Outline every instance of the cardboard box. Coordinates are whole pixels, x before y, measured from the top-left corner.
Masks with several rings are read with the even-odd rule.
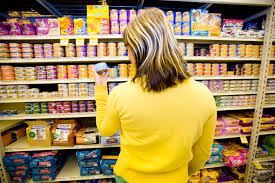
[[[88,35],[101,34],[108,34],[110,33],[109,20],[109,6],[107,5],[87,5],[87,31]]]
[[[207,10],[196,9],[192,9],[190,13],[191,21],[191,35],[198,36],[208,36],[209,26],[209,15]]]

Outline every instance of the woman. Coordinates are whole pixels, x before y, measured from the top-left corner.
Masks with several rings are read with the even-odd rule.
[[[108,72],[102,75],[97,74],[94,70],[95,78],[95,96],[97,107],[96,121],[99,132],[104,136],[111,136],[121,130],[121,151],[116,165],[114,169],[117,182],[142,183],[182,183],[187,182],[189,176],[200,169],[210,156],[213,139],[216,120],[216,107],[215,102],[210,91],[202,84],[193,80],[187,72],[184,66],[185,62],[181,54],[171,26],[162,11],[156,8],[146,10],[132,21],[128,25],[123,36],[124,42],[128,49],[129,57],[132,64],[136,66],[136,74],[132,81],[121,84],[113,89],[109,96],[107,93],[107,84]]]

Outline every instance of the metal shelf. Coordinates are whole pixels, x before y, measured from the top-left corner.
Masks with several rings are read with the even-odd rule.
[[[275,161],[275,157],[267,157],[263,158],[256,158],[254,162],[262,162]]]
[[[232,135],[223,135],[215,136],[214,139],[223,139],[236,138],[240,138],[242,136],[251,136],[251,134],[236,134]],[[270,130],[268,131],[261,131],[260,130],[259,135],[266,135],[275,134],[275,130]]]
[[[222,92],[212,92],[213,97],[214,96],[218,96],[233,95],[246,95],[257,94],[257,92],[255,91],[226,91],[226,92],[224,91]]]
[[[83,97],[79,96],[76,96],[72,97],[53,97],[37,98],[17,98],[11,99],[13,98],[4,99],[0,99],[0,103],[14,103],[31,102],[42,102],[59,101],[77,101],[90,100],[94,100],[94,96],[87,96]]]
[[[203,3],[208,3],[221,4],[225,4],[240,5],[257,6],[270,6],[274,3],[273,2],[272,0],[265,0],[261,1],[255,0],[204,0]],[[201,3],[201,1],[197,0],[170,0],[173,1],[190,2],[197,2]]]
[[[39,151],[56,150],[60,150],[77,149],[88,149],[103,148],[120,147],[120,145],[114,145],[104,146],[100,144],[83,145],[65,146],[56,146],[34,147],[29,145],[27,139],[26,135],[25,137],[24,137],[5,147],[5,152],[10,152],[27,151]]]
[[[223,163],[216,163],[212,164],[204,165],[204,167],[200,169],[214,168],[222,167],[227,166]]]
[[[47,114],[30,114],[20,113],[16,115],[7,116],[5,115],[0,116],[0,121],[3,120],[10,120],[27,119],[44,119],[61,118],[73,118],[90,117],[95,117],[96,115],[96,113],[94,112],[80,112],[78,113],[65,113]]]
[[[237,79],[235,80],[240,79],[259,79],[259,76],[255,76],[249,75],[250,76],[242,75],[238,75],[234,76],[194,76],[192,77],[196,80],[233,80]]]
[[[23,124],[23,120],[15,120],[11,121],[1,121],[0,124],[0,133],[1,133],[14,127],[19,126],[17,125]]]
[[[71,57],[53,58],[18,58],[16,59],[12,58],[0,59],[0,63],[5,64],[29,64],[44,63],[42,64],[49,63],[89,63],[106,62],[114,62],[114,63],[123,61],[124,63],[125,61],[129,62],[129,57],[127,56],[109,56],[103,57],[105,56],[102,56],[98,57]]]

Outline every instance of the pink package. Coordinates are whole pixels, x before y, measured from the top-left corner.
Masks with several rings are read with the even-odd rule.
[[[18,18],[7,18],[7,23],[8,23],[10,27],[9,34],[12,35],[22,35],[21,28],[19,24],[19,22]]]
[[[222,116],[221,119],[221,120],[224,124],[225,127],[232,127],[239,126],[239,120],[235,118],[226,116]]]
[[[9,26],[7,22],[0,22],[0,35],[9,35]]]
[[[224,156],[224,163],[229,167],[237,167],[245,164],[246,158],[239,153],[240,152],[234,151],[225,151],[224,154],[225,158]]]
[[[21,19],[23,20],[19,20],[20,26],[21,26],[22,34],[23,35],[36,35],[34,26],[33,25],[30,21],[31,20]]]
[[[238,126],[234,127],[224,127],[223,132],[224,136],[225,135],[240,134],[240,127]]]
[[[232,36],[234,35],[236,31],[241,30],[242,30],[243,24],[244,24],[244,20],[232,19],[225,19],[223,22],[222,32],[226,33],[228,35]]]
[[[37,35],[47,35],[49,31],[49,28],[48,19],[35,19],[36,29]]]
[[[58,19],[48,19],[48,23],[49,27],[48,35],[60,35],[60,27]]]

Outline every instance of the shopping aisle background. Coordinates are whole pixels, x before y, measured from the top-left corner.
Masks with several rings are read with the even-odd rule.
[[[122,34],[128,23],[138,14],[142,12],[142,8],[157,7],[163,10],[172,25],[181,50],[187,62],[186,68],[194,78],[207,86],[213,94],[216,101],[218,113],[215,135],[211,156],[203,168],[189,179],[191,183],[218,182],[271,182],[275,174],[275,109],[275,51],[274,40],[275,36],[274,25],[274,2],[270,0],[262,1],[253,0],[249,1],[203,1],[205,3],[185,1],[107,1],[108,6],[98,11],[89,5],[99,5],[103,2],[77,1],[30,0],[18,3],[11,1],[0,7],[0,50],[0,109],[1,155],[0,160],[1,182],[21,181],[67,182],[86,181],[93,182],[114,182],[113,168],[119,153],[120,140],[119,133],[109,138],[101,137],[95,126],[94,81],[92,71],[93,64],[106,61],[111,71],[108,83],[108,91],[119,84],[130,80],[135,75],[135,69],[130,63],[126,48],[122,41]],[[95,25],[99,11],[106,14],[104,24]],[[93,26],[99,26],[97,30]]]

